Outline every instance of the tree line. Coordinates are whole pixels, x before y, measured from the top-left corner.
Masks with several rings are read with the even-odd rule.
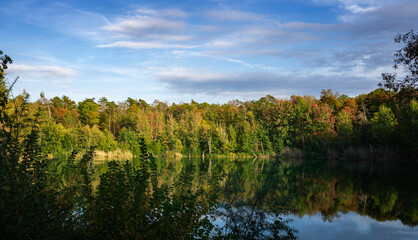
[[[195,103],[169,104],[155,100],[151,105],[144,101],[130,98],[118,103],[102,98],[97,101],[90,98],[77,103],[65,96],[46,99],[42,93],[40,99],[28,104],[29,112],[33,115],[37,113],[37,121],[40,125],[39,143],[44,153],[57,155],[75,150],[86,150],[93,146],[102,151],[112,151],[118,149],[132,152],[135,156],[139,154],[139,139],[144,138],[148,149],[156,155],[173,155],[177,154],[198,156],[212,154],[234,154],[243,153],[253,155],[279,153],[289,148],[300,148],[307,154],[318,156],[363,158],[388,154],[396,158],[410,159],[417,155],[418,115],[417,90],[412,88],[406,93],[381,89],[377,89],[366,94],[362,94],[356,97],[350,97],[327,90],[323,90],[319,99],[311,96],[292,96],[288,99],[277,99],[269,95],[258,100],[246,101],[235,100],[224,104]],[[10,108],[23,102],[25,93],[10,101]]]

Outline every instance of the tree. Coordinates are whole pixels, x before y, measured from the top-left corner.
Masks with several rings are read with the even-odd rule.
[[[42,153],[39,143],[39,128],[38,119],[29,114],[28,94],[21,94],[19,102],[11,97],[11,86],[6,86],[4,78],[4,71],[12,60],[0,50],[0,169],[0,239],[40,239],[67,238],[75,238],[68,231],[72,229],[71,219],[75,212],[68,208],[67,201],[63,199],[59,180],[48,170],[46,160]]]
[[[54,122],[49,121],[42,124],[41,123],[39,136],[40,138],[40,145],[43,153],[48,154],[57,154],[63,151],[62,142],[64,141],[65,133],[65,129],[61,124],[57,124]]]
[[[394,54],[395,58],[393,68],[397,70],[400,65],[404,67],[408,72],[403,80],[396,79],[396,73],[382,73],[382,82],[378,84],[380,88],[385,88],[397,92],[405,88],[411,88],[416,89],[418,80],[418,34],[412,30],[405,34],[398,34],[394,39],[396,43],[402,43],[406,45]]]
[[[334,93],[333,93],[331,89],[327,89],[329,90],[322,90],[321,93],[320,101],[323,103],[327,104],[329,106],[334,110],[340,107],[340,104],[338,100],[339,96],[340,96],[338,92]]]
[[[79,107],[80,118],[84,124],[91,126],[96,125],[94,124],[99,124],[99,120],[100,115],[99,110],[99,106],[98,104],[94,102],[94,98],[90,99],[86,99],[82,102],[80,102],[78,107]]]
[[[40,93],[41,101],[42,105],[43,105],[47,108],[48,112],[48,115],[50,119],[51,117],[51,101],[49,100],[45,97],[45,93],[43,92]]]
[[[7,55],[3,55],[3,51],[0,50],[0,80],[3,80],[4,78],[4,70],[8,68],[7,64],[9,64],[13,63],[12,59]]]
[[[336,118],[336,126],[337,132],[342,141],[341,144],[344,147],[349,144],[353,133],[353,127],[352,118],[350,113],[348,110],[344,110],[340,112],[339,112]]]
[[[389,108],[384,105],[379,106],[379,111],[374,114],[374,118],[371,120],[373,129],[374,136],[381,145],[389,145],[394,142],[394,137],[396,126],[398,125],[396,117],[395,117],[390,108]]]

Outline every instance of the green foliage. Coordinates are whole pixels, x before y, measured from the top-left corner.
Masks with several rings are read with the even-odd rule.
[[[61,124],[57,124],[54,122],[47,122],[40,125],[40,133],[39,135],[41,148],[43,153],[48,154],[56,154],[60,153],[64,150],[63,147],[65,140],[65,129]]]
[[[102,150],[107,152],[110,151],[116,150],[117,146],[117,143],[114,138],[112,134],[106,130],[105,129],[103,136],[101,137],[97,146],[99,150]]]
[[[340,112],[337,117],[337,123],[336,125],[338,133],[343,137],[348,138],[352,135],[353,131],[353,126],[352,121],[348,112],[342,111],[344,112]]]
[[[251,153],[253,148],[252,145],[253,141],[252,137],[252,133],[250,123],[246,122],[242,122],[238,127],[237,141],[238,149],[239,152],[247,153]]]
[[[139,134],[134,131],[130,130],[128,130],[124,128],[120,131],[119,136],[120,142],[126,146],[133,154],[133,155],[137,156],[140,154],[140,150],[141,146],[139,143],[140,136],[139,135]]]
[[[399,118],[400,138],[400,142],[402,142],[402,148],[406,150],[402,152],[405,153],[406,157],[407,158],[411,156],[418,156],[418,103],[414,98],[405,109],[404,107],[400,120]]]
[[[290,100],[278,100],[271,96],[248,102],[233,101],[225,105],[190,103],[166,105],[159,102],[150,105],[131,99],[118,105],[102,97],[97,105],[92,99],[87,99],[78,105],[79,112],[74,110],[74,103],[65,96],[49,100],[53,119],[49,118],[48,109],[38,102],[32,107],[41,106],[42,134],[49,140],[43,142],[46,153],[58,154],[75,149],[87,149],[92,146],[97,146],[99,150],[110,151],[119,149],[131,151],[134,155],[138,154],[138,137],[144,137],[148,149],[157,154],[168,156],[212,154],[221,154],[240,153],[250,155],[278,153],[287,147],[301,149],[306,153],[315,157],[336,156],[343,156],[348,148],[367,145],[377,149],[376,153],[383,153],[387,146],[394,138],[383,140],[380,136],[382,132],[372,120],[382,104],[391,108],[399,124],[394,126],[395,132],[399,132],[402,140],[406,144],[399,144],[394,149],[397,154],[412,160],[416,148],[406,139],[415,139],[416,131],[410,131],[412,125],[409,120],[414,118],[409,112],[409,104],[414,98],[401,92],[397,93],[381,89],[377,89],[369,93],[353,98],[344,95],[340,96],[330,90],[323,91],[319,100],[309,96],[292,96]],[[86,116],[96,116],[99,114],[99,125],[90,123],[98,120],[87,120]]]
[[[82,102],[79,103],[78,108],[80,116],[80,120],[85,124],[91,126],[99,124],[99,119],[100,115],[99,110],[99,106],[98,104],[94,102],[94,98],[92,99],[86,99]]]
[[[222,105],[212,104],[186,104],[169,106],[136,104],[119,105],[102,98],[99,105],[90,99],[80,102],[77,111],[73,102],[66,97],[51,99],[49,105],[40,102],[28,103],[29,114],[33,115],[39,108],[40,140],[44,152],[55,156],[64,154],[75,149],[84,150],[96,145],[102,151],[113,151],[118,149],[130,151],[135,155],[139,154],[137,142],[139,137],[144,137],[148,149],[156,154],[168,156],[212,154],[238,154],[255,155],[280,153],[285,147],[302,149],[305,153],[318,157],[325,157],[332,151],[336,157],[343,156],[346,149],[366,145],[378,149],[373,153],[382,153],[395,137],[383,136],[383,127],[376,123],[375,114],[379,112],[379,108],[384,104],[392,109],[392,113],[399,123],[394,125],[391,131],[398,132],[403,144],[397,144],[393,149],[398,156],[404,156],[412,160],[416,149],[409,139],[415,141],[416,133],[413,120],[416,113],[410,110],[410,104],[415,98],[400,96],[404,94],[378,89],[366,94],[361,95],[355,98],[341,97],[329,90],[323,92],[320,100],[307,96],[292,96],[290,100],[279,100],[270,96],[256,101],[244,102],[237,101]],[[20,96],[13,101],[21,103],[24,99]],[[9,103],[9,111],[13,110],[13,104]],[[46,106],[50,107],[52,117],[49,117],[49,111]],[[407,103],[399,102],[401,98]]]
[[[43,157],[39,143],[39,127],[36,123],[36,115],[33,119],[28,113],[28,95],[20,96],[19,101],[9,98],[10,89],[5,86],[3,75],[3,71],[6,67],[2,66],[0,83],[2,87],[0,97],[0,191],[0,220],[1,238],[20,239],[50,239],[62,236],[72,236],[66,234],[69,229],[68,218],[71,214],[58,200],[60,184],[58,179],[48,169],[46,159]],[[13,102],[13,108],[9,109],[9,102]]]
[[[387,145],[394,142],[393,141],[393,140],[395,132],[395,128],[398,124],[396,119],[390,108],[387,107],[383,105],[381,105],[379,109],[379,111],[374,114],[374,118],[371,121],[372,126],[374,135],[378,142],[383,145]]]
[[[349,145],[353,135],[353,124],[349,112],[345,111],[341,111],[340,113],[339,111],[336,121],[336,127],[339,138],[340,137],[342,146],[346,146]]]

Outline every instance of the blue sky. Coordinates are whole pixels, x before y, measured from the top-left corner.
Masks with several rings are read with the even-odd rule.
[[[330,89],[352,96],[375,89],[382,72],[393,72],[393,53],[402,46],[394,43],[393,39],[397,33],[404,33],[412,29],[418,30],[418,1],[414,0],[273,0],[153,1],[106,0],[94,1],[72,1],[2,0],[0,10],[2,25],[0,32],[0,48],[14,60],[8,71],[9,80],[20,77],[14,92],[20,92],[24,89],[36,100],[42,90],[48,98],[65,95],[77,101],[93,97],[97,99],[104,96],[110,100],[123,101],[130,97],[148,101],[188,102],[192,99],[201,102],[223,103],[233,99],[246,100],[255,99],[269,94],[279,98],[284,98],[294,95],[312,95],[318,97],[322,89]]]

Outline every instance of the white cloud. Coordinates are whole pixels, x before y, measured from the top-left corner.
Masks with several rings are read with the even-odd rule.
[[[361,13],[366,13],[368,12],[375,11],[379,8],[374,6],[365,7],[361,7],[358,5],[348,5],[350,6],[346,6],[345,9],[346,9],[352,13],[354,14]]]
[[[367,13],[374,12],[386,6],[395,4],[404,1],[402,0],[345,0],[313,0],[313,2],[322,5],[333,5],[341,9],[345,10],[345,13],[340,14],[338,17],[341,21],[349,23],[361,19],[357,16]]]
[[[240,46],[239,45],[237,42],[229,40],[225,40],[217,39],[215,40],[209,41],[206,45],[210,47],[220,48],[224,48]]]
[[[65,81],[77,75],[77,72],[73,69],[56,66],[44,65],[33,65],[17,64],[13,64],[9,66],[8,72],[11,74],[20,76],[23,78],[28,78],[45,79],[52,80],[58,82]]]
[[[124,41],[120,41],[109,44],[97,45],[97,47],[102,48],[119,47],[123,48],[140,49],[188,49],[196,47],[191,45],[174,44],[170,44],[154,42],[144,42]]]
[[[178,33],[184,31],[187,24],[183,19],[188,17],[187,13],[178,9],[166,9],[158,10],[146,8],[136,10],[137,15],[133,16],[126,16],[117,18],[107,23],[102,29],[110,33],[115,37],[122,38],[139,38],[143,39],[148,38],[160,40],[181,41],[190,40],[191,36],[184,36]]]

